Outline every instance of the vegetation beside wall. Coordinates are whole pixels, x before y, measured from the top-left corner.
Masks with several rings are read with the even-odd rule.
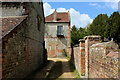
[[[68,63],[69,64],[71,72],[73,72],[73,75],[77,76],[76,77],[76,78],[80,78],[80,76],[78,72],[75,67],[75,66],[71,61],[70,59]]]
[[[70,58],[70,56],[68,52],[64,49],[62,51],[62,55],[68,58],[69,60]]]

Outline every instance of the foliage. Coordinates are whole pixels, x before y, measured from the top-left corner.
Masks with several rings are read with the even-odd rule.
[[[81,26],[78,30],[75,25],[74,25],[71,30],[71,44],[72,46],[76,44],[79,44],[79,39],[85,38],[83,37],[87,35],[87,32],[85,28],[81,28]]]
[[[108,18],[107,14],[101,14],[99,15],[95,18],[93,22],[87,29],[88,34],[91,35],[99,35],[103,37],[105,36],[105,29],[106,23],[108,19]]]
[[[111,40],[112,37],[114,41],[119,44],[120,42],[120,14],[118,12],[114,12],[109,18],[107,15],[108,14],[101,14],[96,17],[93,22],[87,29],[87,33],[90,35],[99,35],[103,37],[106,37]]]
[[[80,78],[80,76],[77,70],[76,69],[74,64],[69,60],[69,62],[68,62],[70,67],[70,71],[74,73],[71,74],[76,76],[76,78]]]
[[[107,38],[110,40],[113,38],[114,41],[119,44],[120,47],[120,16],[119,12],[115,12],[109,17],[108,18],[107,14],[100,14],[94,19],[92,24],[89,24],[85,27],[87,28],[81,28],[81,26],[78,30],[75,26],[72,27],[71,32],[71,43],[72,45],[79,44],[79,39],[80,39],[86,36],[87,35],[98,35],[102,36],[102,38],[106,37]]]
[[[62,50],[62,55],[66,56],[69,60],[70,56],[68,52],[67,53],[65,49]]]
[[[106,37],[110,38],[114,38],[112,39],[119,44],[120,42],[120,14],[118,12],[114,12],[110,17],[107,23],[106,30],[107,37],[106,35]]]

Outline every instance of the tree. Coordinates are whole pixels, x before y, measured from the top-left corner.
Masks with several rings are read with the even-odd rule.
[[[74,25],[71,30],[71,44],[73,45],[78,44],[79,37],[78,32],[78,30],[75,25]]]
[[[71,30],[71,42],[72,46],[76,44],[79,44],[79,39],[83,39],[85,35],[86,37],[87,33],[87,32],[85,28],[81,28],[81,26],[78,30],[75,26],[76,25],[74,25]]]
[[[93,22],[88,28],[87,26],[87,31],[88,35],[99,35],[103,37],[106,37],[110,39],[113,38],[114,41],[120,45],[120,16],[119,12],[115,12],[108,18],[107,14],[101,14],[96,17]]]
[[[95,18],[93,22],[87,29],[87,33],[90,35],[99,35],[103,37],[105,36],[106,24],[106,23],[108,19],[108,18],[107,14],[101,14],[99,15]]]
[[[120,14],[118,12],[114,12],[109,18],[108,22],[107,20],[106,31],[106,37],[111,38],[109,39],[113,38],[113,40],[119,44],[120,42]]]

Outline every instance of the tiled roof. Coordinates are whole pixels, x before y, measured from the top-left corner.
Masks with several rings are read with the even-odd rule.
[[[1,21],[2,19],[2,37],[3,37],[13,30],[16,26],[20,24],[26,17],[24,16],[20,17],[10,17],[4,18],[0,18]]]
[[[69,12],[57,12],[55,11],[54,13],[50,15],[45,18],[45,22],[70,22],[69,16]]]

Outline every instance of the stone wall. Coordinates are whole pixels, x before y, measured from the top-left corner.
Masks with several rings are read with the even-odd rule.
[[[119,78],[118,73],[119,75],[118,69],[120,72],[119,67],[119,62],[118,58],[120,58],[120,56],[117,54],[120,54],[118,45],[112,41],[108,42],[104,42],[100,43],[99,44],[100,40],[97,36],[97,38],[93,37],[86,37],[85,40],[85,42],[81,42],[80,40],[80,43],[78,47],[73,47],[73,51],[71,51],[74,56],[74,62],[76,69],[79,73],[81,78],[113,78],[117,79]]]
[[[41,3],[26,3],[27,6],[29,11],[29,14],[25,20],[13,30],[7,35],[3,38],[2,43],[2,76],[4,78],[24,78],[31,73],[37,69],[37,68],[42,66],[44,61],[44,52],[43,54],[44,46],[44,15],[42,11],[43,9],[42,5],[39,4]],[[40,21],[37,20],[41,19],[40,20]],[[38,24],[39,22],[39,26]]]
[[[21,4],[19,3],[15,3],[16,5],[15,7],[14,4],[9,4],[11,3],[7,4],[2,4],[0,7],[1,10],[2,8],[2,14],[1,15],[2,17],[11,16],[21,16],[24,12],[25,14],[25,7],[24,9],[22,4],[21,6],[22,2]]]
[[[81,41],[78,47],[73,47],[73,51],[72,52],[74,53],[70,53],[74,55],[74,63],[77,70],[78,71],[81,78],[85,78],[85,42],[83,41],[82,43]],[[71,56],[71,58],[72,58],[72,57]]]
[[[94,44],[90,47],[89,54],[89,78],[118,78],[118,52],[119,54],[118,49],[118,45],[111,41],[112,42],[108,42],[102,43]]]

